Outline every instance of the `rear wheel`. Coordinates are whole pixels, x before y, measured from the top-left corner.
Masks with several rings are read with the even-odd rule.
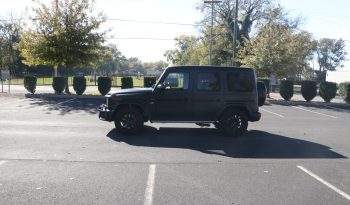
[[[247,130],[248,126],[248,122],[247,117],[245,113],[241,111],[232,110],[223,114],[224,115],[220,118],[219,125],[221,126],[219,126],[226,134],[234,137],[238,137],[244,134]]]
[[[143,119],[142,115],[140,111],[134,108],[124,108],[119,111],[118,112],[116,116],[114,121],[116,129],[121,132],[127,134],[135,134],[139,132],[143,127]]]

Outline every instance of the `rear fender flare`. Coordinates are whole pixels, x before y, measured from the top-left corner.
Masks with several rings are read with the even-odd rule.
[[[228,106],[227,106],[221,111],[217,117],[218,121],[222,116],[223,114],[227,112],[232,110],[239,111],[243,112],[243,113],[247,115],[245,116],[249,118],[249,112],[247,108],[247,107],[240,105],[230,105]]]

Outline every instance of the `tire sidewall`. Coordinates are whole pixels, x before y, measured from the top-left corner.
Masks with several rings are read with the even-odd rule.
[[[135,134],[139,132],[142,129],[143,125],[143,120],[142,115],[137,109],[131,108],[124,108],[117,112],[114,123],[117,130],[123,133],[128,134]],[[120,122],[123,116],[128,113],[132,114],[135,118],[134,120],[136,121],[135,128],[131,129],[123,128],[125,127],[121,126]]]
[[[230,110],[232,111],[225,112],[221,118],[220,119],[220,123],[222,127],[222,129],[227,135],[235,137],[238,137],[246,133],[248,126],[248,122],[246,114],[244,112],[236,110]],[[236,115],[240,117],[241,123],[241,128],[239,128],[233,129],[229,123],[230,120],[228,119],[233,118],[231,117],[235,115]]]

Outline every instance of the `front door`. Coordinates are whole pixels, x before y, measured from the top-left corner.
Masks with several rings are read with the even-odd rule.
[[[174,71],[168,73],[162,82],[160,82],[162,88],[156,88],[155,92],[154,107],[154,114],[151,121],[187,121],[191,120],[192,112],[189,108],[190,98],[190,73],[187,71]]]

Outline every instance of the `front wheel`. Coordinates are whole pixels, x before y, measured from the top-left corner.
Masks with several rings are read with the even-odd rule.
[[[143,125],[143,118],[141,112],[134,108],[125,108],[123,109],[122,109],[116,114],[115,121],[114,121],[116,129],[121,132],[127,134],[135,134],[139,132],[142,129]]]
[[[224,132],[228,135],[235,137],[238,137],[244,134],[247,130],[248,126],[248,122],[247,117],[245,113],[241,111],[231,110],[233,111],[226,112],[220,119],[220,126]]]

